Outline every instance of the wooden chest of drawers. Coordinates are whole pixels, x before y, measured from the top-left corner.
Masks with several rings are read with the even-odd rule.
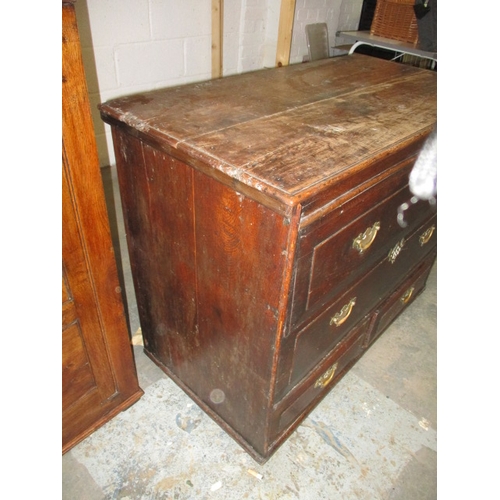
[[[133,275],[146,353],[216,421],[258,461],[264,463],[387,326],[422,291],[436,255],[436,208],[423,201],[413,204],[406,214],[408,225],[404,229],[397,223],[397,207],[411,197],[407,184],[409,173],[421,146],[436,122],[436,73],[356,54],[351,56],[261,71],[125,97],[101,105],[102,119],[111,124]]]

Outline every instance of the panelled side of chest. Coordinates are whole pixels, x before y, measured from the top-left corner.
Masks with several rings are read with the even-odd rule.
[[[292,247],[296,237],[297,221],[292,209],[286,213],[276,211],[128,134],[115,127],[113,134],[131,264],[146,353],[218,423],[258,460],[267,455],[272,382],[276,369],[279,335],[284,319],[293,259]]]

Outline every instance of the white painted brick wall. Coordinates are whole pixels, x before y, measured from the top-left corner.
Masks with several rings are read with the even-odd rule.
[[[363,0],[344,0],[341,5],[339,17],[339,30],[347,31],[352,30],[357,30],[359,25],[361,10],[362,10]]]
[[[94,124],[101,166],[114,164],[114,155],[109,127],[102,122],[97,107],[99,103],[119,96],[211,78],[211,0],[78,0],[75,4]],[[225,0],[224,19],[223,76],[275,66],[279,18],[281,0]],[[307,53],[304,25],[311,22],[327,22],[331,46],[335,45],[335,32],[339,29],[356,29],[362,0],[297,0],[296,6],[290,63],[299,63]]]
[[[101,165],[114,164],[114,156],[109,126],[102,122],[97,107],[99,103],[123,95],[211,78],[211,0],[106,0],[78,0],[75,4],[96,137]]]
[[[263,67],[265,32],[267,12],[267,0],[243,0],[241,12],[239,50],[238,73],[260,69]]]
[[[331,48],[337,45],[336,35],[337,31],[344,30],[356,30],[359,22],[362,0],[297,0],[296,5],[290,57],[290,64],[299,63],[308,57],[308,52],[305,31],[305,26],[309,24],[326,22],[328,28],[329,42]]]
[[[352,31],[358,29],[360,18],[363,2],[363,0],[343,0],[340,10],[337,31]],[[346,41],[340,37],[335,37],[335,45],[342,45],[346,43]]]

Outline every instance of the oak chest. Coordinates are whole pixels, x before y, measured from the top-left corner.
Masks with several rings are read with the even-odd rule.
[[[436,73],[361,55],[355,55],[261,71],[120,98],[101,105],[102,119],[111,124],[133,276],[146,353],[256,460],[264,463],[387,326],[423,289],[436,255],[436,207],[422,201],[412,205],[405,215],[408,225],[403,228],[397,222],[397,207],[409,200],[408,177],[422,144],[436,122]]]

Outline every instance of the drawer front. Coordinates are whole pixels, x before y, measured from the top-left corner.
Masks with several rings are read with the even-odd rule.
[[[369,340],[370,344],[386,329],[403,310],[411,304],[420,293],[424,290],[427,279],[435,259],[429,258],[398,288],[375,314],[374,327],[370,333]]]
[[[411,206],[405,214],[409,224],[404,229],[397,223],[397,211],[399,206],[411,198],[411,194],[406,184],[409,170],[405,169],[379,183],[342,205],[309,228],[305,228],[299,235],[299,250],[292,315],[290,330],[300,326],[320,308],[348,285],[360,277],[396,243],[406,237],[435,212],[435,208],[423,201]]]
[[[316,367],[303,382],[296,387],[279,403],[275,406],[276,410],[277,434],[283,434],[288,428],[297,426],[364,353],[366,349],[390,324],[423,290],[430,271],[435,259],[435,253],[430,253],[424,260],[398,288],[384,304],[382,308],[366,318],[346,336],[323,362]]]
[[[407,238],[402,238],[394,243],[386,254],[385,263],[386,273],[393,275],[403,277],[408,275],[408,271],[417,264],[423,261],[429,253],[436,251],[437,243],[437,217],[433,215],[430,219],[417,229]]]
[[[371,275],[359,282],[304,328],[298,332],[296,336],[292,363],[288,385],[290,389],[297,383],[327,355],[360,321],[367,328],[363,319],[370,310],[378,304],[378,294],[370,294],[370,282],[377,282]],[[376,269],[374,274],[379,274]]]
[[[365,350],[367,331],[364,324],[362,328],[353,330],[345,340],[341,342],[329,357],[298,387],[283,402],[276,411],[277,433],[283,433],[289,427],[300,422],[355,363]]]
[[[407,239],[402,239],[387,251],[385,257],[351,287],[336,298],[308,323],[292,335],[288,342],[293,342],[293,346],[287,351],[283,350],[279,365],[276,392],[276,401],[283,397],[312,370],[333,349],[365,318],[376,310],[424,260],[435,255],[436,241],[436,221],[434,217],[414,231]]]

